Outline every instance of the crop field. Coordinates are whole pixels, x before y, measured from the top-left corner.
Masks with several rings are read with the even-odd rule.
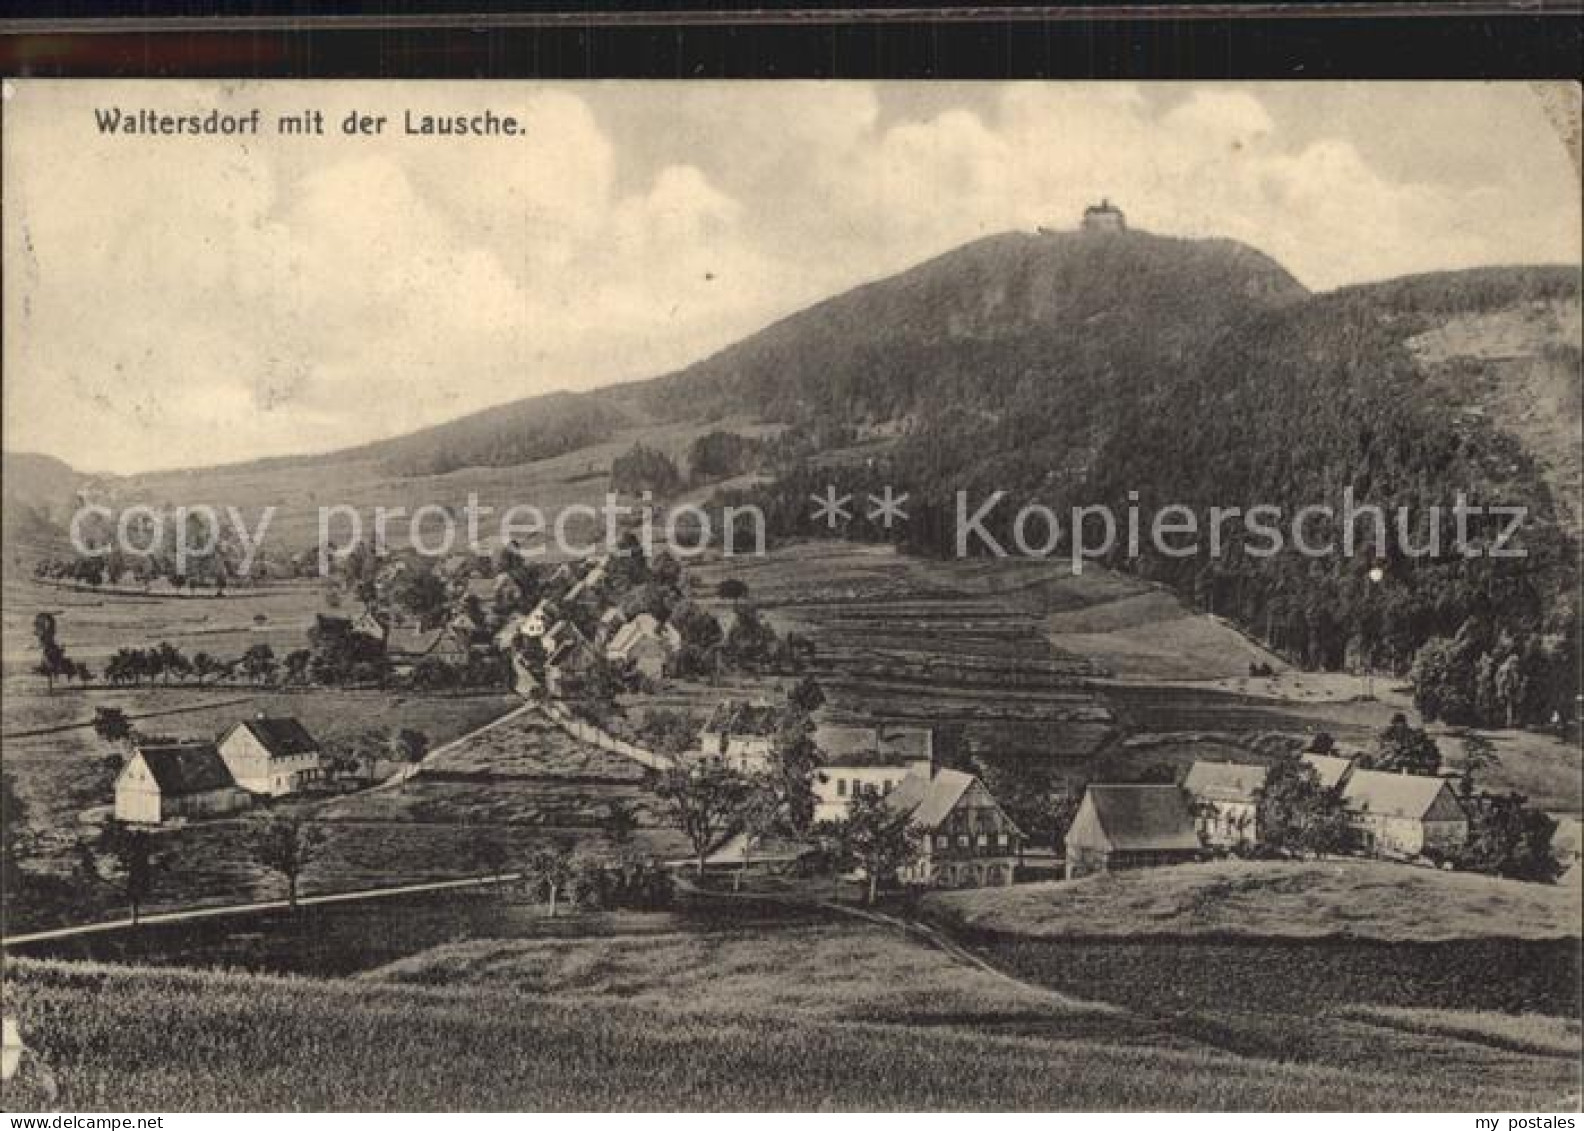
[[[751,598],[780,631],[806,634],[816,646],[815,673],[838,716],[962,724],[970,747],[993,744],[1003,753],[1034,758],[1081,757],[1097,748],[1115,729],[1107,704],[1082,684],[1098,671],[1083,657],[1057,651],[1045,637],[1029,597],[1054,566],[1024,563],[933,562],[901,555],[889,547],[819,541],[781,547],[765,557],[713,558],[692,563],[687,574],[695,595],[707,602],[721,580],[731,576],[747,584]]]

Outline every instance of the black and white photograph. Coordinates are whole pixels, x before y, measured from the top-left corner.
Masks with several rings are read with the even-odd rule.
[[[1581,1102],[1581,396],[1581,85],[1546,81],[935,81],[63,79],[16,75],[3,81],[3,540],[0,545],[1,1108],[15,1112],[1501,1112],[1465,1129],[1572,1128]]]

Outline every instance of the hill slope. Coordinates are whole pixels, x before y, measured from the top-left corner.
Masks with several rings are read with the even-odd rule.
[[[1029,937],[1172,935],[1234,935],[1269,938],[1354,937],[1396,942],[1470,938],[1566,939],[1579,937],[1580,901],[1576,876],[1564,886],[1537,885],[1463,873],[1449,873],[1367,860],[1341,859],[1314,862],[1224,861],[1096,875],[1071,883],[1044,883],[930,896],[931,909],[964,926]]]

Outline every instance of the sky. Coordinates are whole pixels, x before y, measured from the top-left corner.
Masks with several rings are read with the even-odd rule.
[[[1109,196],[1138,228],[1173,236],[1228,236],[1262,249],[1314,290],[1415,272],[1490,264],[1580,261],[1579,173],[1555,123],[1578,120],[1578,87],[1459,83],[1207,84],[717,82],[437,83],[62,82],[18,80],[4,84],[4,449],[50,453],[85,471],[126,473],[331,449],[402,433],[524,396],[659,375],[704,356],[805,305],[999,230],[1075,227],[1084,205]],[[99,133],[95,108],[180,114],[262,110],[260,137],[132,137]],[[405,137],[402,114],[473,114],[489,109],[524,123],[521,137]],[[322,109],[324,137],[281,137],[272,130],[277,115]],[[389,116],[383,136],[345,136],[338,123],[352,111]]]

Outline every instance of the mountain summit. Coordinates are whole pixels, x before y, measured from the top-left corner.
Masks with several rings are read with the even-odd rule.
[[[1150,380],[1165,376],[1234,322],[1304,299],[1308,292],[1276,262],[1253,248],[1227,239],[1183,240],[1123,228],[1000,234],[975,241],[894,276],[858,287],[777,322],[743,341],[650,386],[656,410],[713,400],[717,409],[746,407],[774,419],[794,419],[810,412],[838,414],[854,420],[892,418],[952,403],[970,404],[1040,373],[1059,391],[1062,375],[1108,369],[1119,375],[1148,370]]]

